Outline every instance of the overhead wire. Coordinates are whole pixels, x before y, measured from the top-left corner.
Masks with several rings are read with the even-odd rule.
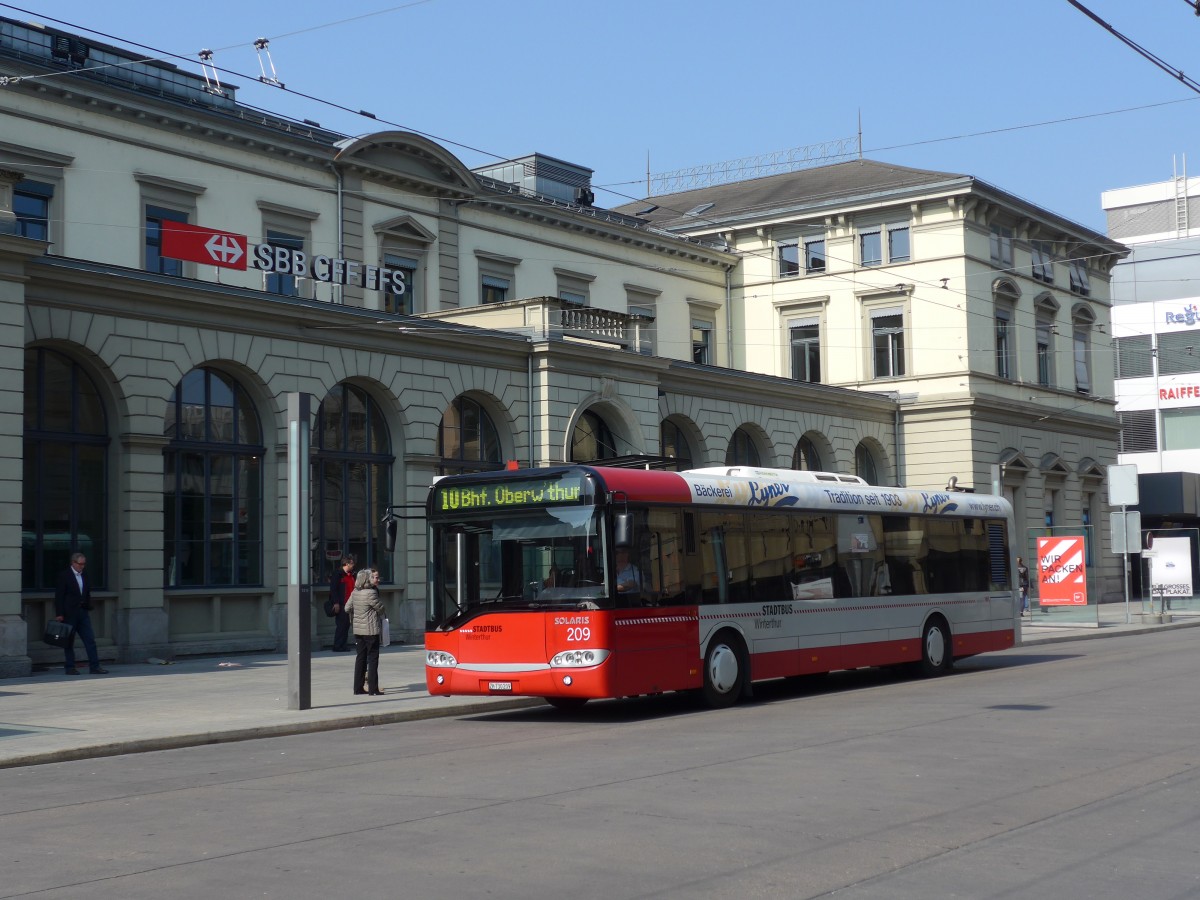
[[[157,56],[144,58],[141,62],[148,62],[164,60],[168,58],[191,62],[190,58],[122,38],[52,17],[47,17],[28,9],[7,3],[0,3],[1,7],[40,17],[66,27],[97,35],[109,40],[117,41],[146,50],[153,51]],[[457,147],[498,160],[506,160],[507,156],[489,151],[461,142],[446,138],[374,115],[366,114],[373,121],[380,122],[446,144]],[[432,0],[416,0],[412,2],[396,6],[380,11],[294,31],[276,37],[279,38],[309,32],[365,18],[432,2]],[[364,116],[364,111],[356,110],[342,104],[276,84],[275,87],[297,97],[359,116]],[[971,293],[969,289],[947,288],[945,284],[941,284],[921,279],[911,278],[912,283],[939,290],[947,290],[967,300],[987,300]],[[831,277],[858,285],[864,285],[862,278],[866,273],[884,270],[866,269],[860,272],[856,269],[849,274],[825,272],[826,277]],[[776,259],[774,251],[734,250],[739,256],[762,259],[774,266]],[[217,66],[210,61],[206,65],[215,70],[225,74],[255,82],[260,80],[256,76]],[[635,202],[641,202],[643,198],[635,197],[620,192],[597,186],[616,197]],[[924,296],[924,301],[933,305],[938,305],[948,309],[957,310],[962,307]],[[697,215],[697,222],[719,228],[724,227],[724,222]],[[272,116],[278,116],[275,112],[239,102],[240,106]],[[979,134],[995,133],[1027,127],[1038,127],[1038,124],[997,129]],[[1006,271],[993,269],[978,276],[982,278],[994,279],[997,274]],[[985,311],[964,310],[965,314],[993,318]],[[30,76],[34,79],[73,74],[81,70],[73,70],[65,73],[53,73],[47,76]],[[827,255],[826,259],[853,265],[853,261]],[[660,206],[682,216],[686,211]],[[1087,118],[1092,116],[1084,115],[1056,121],[1068,121],[1072,119]],[[915,142],[909,145],[895,145],[895,147],[914,146],[924,142]],[[499,202],[505,202],[505,197],[494,198]],[[1116,114],[1120,110],[1110,113],[1099,113],[1094,115]],[[874,287],[881,288],[887,287],[881,284]],[[674,233],[673,237],[685,237]],[[1151,108],[1149,107],[1137,107],[1132,109]],[[1108,256],[1107,252],[1097,256]],[[880,209],[886,204],[880,204]],[[368,196],[364,190],[364,196]]]

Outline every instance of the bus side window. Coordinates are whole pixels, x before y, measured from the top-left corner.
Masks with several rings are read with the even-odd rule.
[[[678,512],[671,510],[656,510],[650,510],[648,526],[650,536],[649,549],[649,565],[647,587],[650,592],[651,601],[661,605],[680,603],[684,601],[684,557]]]

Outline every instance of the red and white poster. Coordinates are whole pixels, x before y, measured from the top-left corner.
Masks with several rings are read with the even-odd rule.
[[[1038,602],[1040,606],[1065,605],[1087,605],[1085,553],[1085,538],[1081,536],[1054,536],[1037,538],[1038,574]]]

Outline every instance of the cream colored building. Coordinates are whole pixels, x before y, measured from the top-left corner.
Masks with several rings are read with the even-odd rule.
[[[312,557],[306,566],[318,608],[326,577],[345,551],[382,570],[394,632],[419,642],[425,619],[426,548],[422,506],[434,475],[463,469],[647,456],[693,465],[752,462],[785,467],[810,443],[821,447],[822,466],[845,471],[868,459],[883,481],[897,477],[899,405],[889,394],[797,381],[744,363],[741,253],[717,240],[664,231],[639,218],[592,207],[586,169],[537,155],[512,168],[538,176],[532,188],[498,169],[472,173],[447,150],[415,134],[387,131],[351,138],[240,106],[231,84],[215,93],[205,78],[79,37],[0,18],[0,369],[0,500],[0,675],[61,663],[61,654],[39,642],[56,581],[74,549],[88,554],[101,656],[119,660],[282,648],[286,637],[287,407],[295,392],[313,397]],[[393,503],[405,514],[396,554],[384,553],[377,523]],[[332,620],[314,616],[317,645],[329,640]]]
[[[989,490],[998,484],[1016,508],[1026,559],[1034,557],[1034,536],[1048,528],[1088,528],[1093,591],[1120,596],[1119,573],[1108,550],[1105,468],[1117,460],[1109,281],[1124,246],[972,177],[861,160],[660,196],[620,208],[670,233],[723,242],[743,260],[733,273],[729,329],[737,336],[732,367],[805,382],[892,394],[898,403],[894,469],[871,471],[877,459],[857,459],[858,473],[918,488],[943,489],[952,475],[958,488]],[[829,455],[814,434],[810,449],[813,467],[825,466]]]

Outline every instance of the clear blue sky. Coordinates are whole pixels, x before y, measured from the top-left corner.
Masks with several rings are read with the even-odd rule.
[[[0,6],[0,15],[103,32],[109,44],[143,44],[198,72],[197,51],[209,48],[243,101],[352,135],[388,127],[318,102],[372,111],[382,120],[433,136],[471,167],[536,151],[593,168],[600,205],[613,206],[644,195],[646,168],[657,173],[853,136],[861,113],[864,155],[881,161],[972,175],[1102,232],[1101,190],[1166,180],[1189,153],[1189,169],[1200,175],[1200,96],[1140,57],[1064,0],[760,0],[752,4],[690,0],[347,0],[338,3],[213,0],[151,4],[129,0],[29,2]],[[1112,26],[1182,71],[1200,78],[1200,20],[1188,0],[1080,0]],[[256,83],[260,64],[252,43],[265,36],[280,81],[311,100]]]

